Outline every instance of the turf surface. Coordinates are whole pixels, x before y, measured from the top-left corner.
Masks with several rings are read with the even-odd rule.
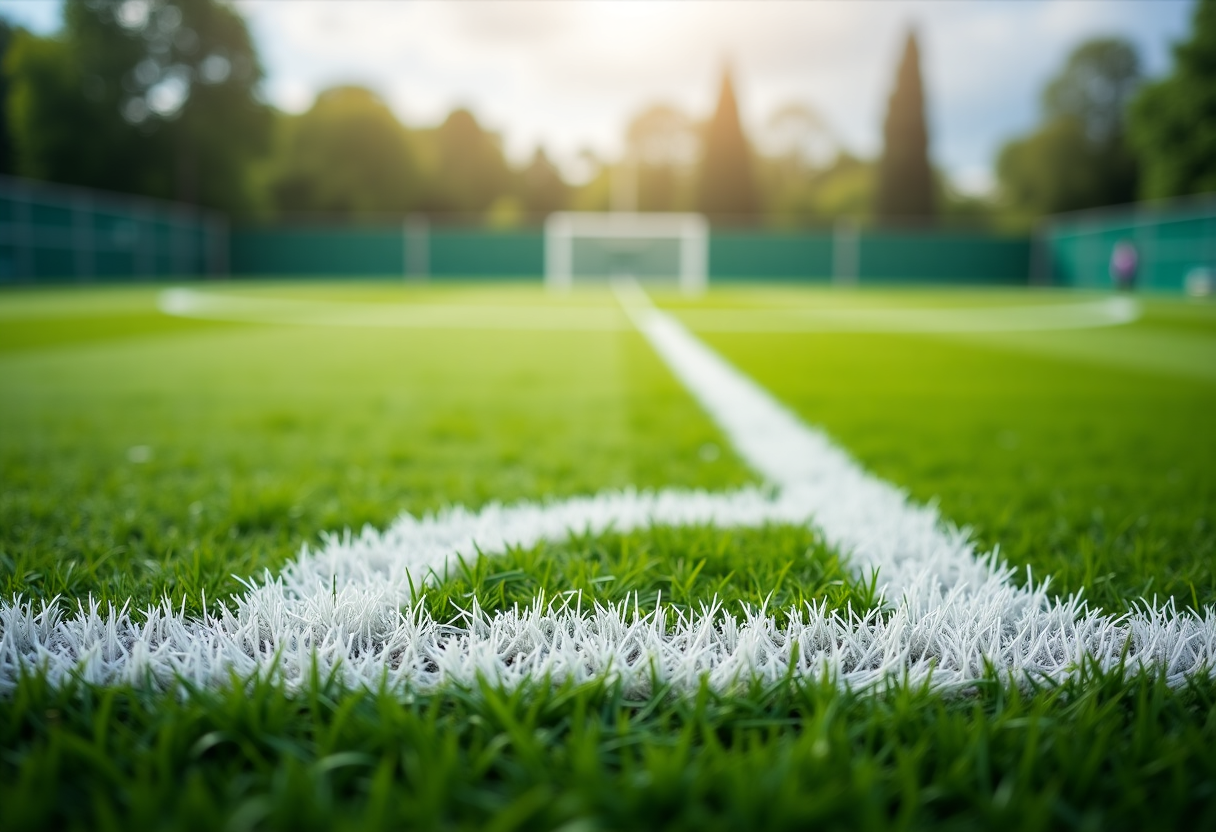
[[[309,696],[293,697],[265,681],[181,695],[81,686],[55,692],[33,677],[0,704],[0,824],[5,828],[807,828],[1174,828],[1216,825],[1216,684],[1202,680],[1176,691],[1154,678],[1109,675],[1036,691],[985,683],[957,700],[902,688],[874,697],[792,682],[735,694],[625,701],[610,685],[459,690],[409,700],[318,683]],[[398,513],[631,485],[729,487],[751,480],[711,425],[632,331],[487,332],[268,326],[167,318],[156,311],[152,289],[4,293],[0,305],[0,592],[28,597],[183,598],[191,609],[236,589],[235,580],[282,564],[324,530],[386,524]],[[704,339],[813,423],[823,425],[870,469],[929,500],[1010,559],[1115,611],[1156,592],[1199,607],[1213,602],[1216,307],[1163,300],[1147,302],[1144,321],[1114,330],[998,335],[706,334]],[[438,612],[476,598],[494,608],[525,602],[541,589],[612,601],[635,595],[687,607],[716,593],[732,603],[822,598],[861,606],[873,601],[810,530],[776,526],[758,530],[663,529],[574,538],[472,563],[426,600]],[[715,291],[695,305],[720,308],[846,305],[928,307],[1059,302],[1052,293],[748,291]],[[381,285],[267,286],[246,290],[264,297],[517,306],[611,305],[606,294],[555,300],[527,287],[410,289]],[[689,302],[658,296],[677,312]]]
[[[1157,299],[1146,301],[1143,319],[1126,327],[1065,332],[956,335],[708,333],[705,340],[814,424],[821,425],[875,473],[908,489],[918,501],[939,500],[944,516],[975,529],[985,549],[997,548],[1011,564],[1031,567],[1038,580],[1050,576],[1058,592],[1078,593],[1106,609],[1120,612],[1141,598],[1169,599],[1198,609],[1216,603],[1216,377],[1216,306]],[[907,302],[945,306],[966,299],[966,294],[866,292],[853,302],[898,308]],[[748,293],[749,304],[820,305],[824,293]],[[742,299],[725,293],[712,302],[739,306]],[[983,303],[986,295],[972,292],[972,303]],[[1042,299],[1014,296],[1016,304]]]
[[[67,597],[148,603],[167,593],[192,605],[236,591],[236,580],[280,565],[321,532],[385,524],[404,511],[592,492],[609,487],[687,485],[720,488],[750,479],[701,413],[634,332],[478,332],[242,326],[168,318],[156,311],[154,290],[4,298],[32,313],[19,319],[12,310],[0,337],[0,458],[6,486],[0,501],[0,592],[38,598]],[[467,292],[408,292],[407,296],[451,301]],[[519,295],[536,301],[537,292],[492,292],[490,303]],[[353,295],[377,297],[384,291],[374,286]],[[100,298],[96,317],[85,314],[92,299]],[[68,308],[55,315],[59,297]]]

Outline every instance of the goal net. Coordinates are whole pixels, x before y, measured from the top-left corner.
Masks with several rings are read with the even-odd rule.
[[[603,213],[559,212],[549,215],[545,230],[546,285],[552,288],[567,289],[579,281],[592,281],[615,277],[632,277],[644,282],[668,282],[678,284],[682,290],[693,293],[703,291],[707,284],[708,248],[708,225],[703,215],[687,213]]]

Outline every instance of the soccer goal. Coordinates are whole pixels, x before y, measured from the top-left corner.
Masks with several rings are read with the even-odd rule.
[[[546,286],[565,290],[577,282],[627,276],[646,282],[674,282],[687,293],[703,292],[707,284],[708,252],[708,225],[703,215],[687,213],[603,213],[559,212],[550,215],[545,224]]]

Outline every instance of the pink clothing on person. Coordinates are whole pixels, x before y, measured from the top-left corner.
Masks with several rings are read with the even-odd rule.
[[[1110,263],[1110,274],[1113,281],[1119,288],[1129,289],[1134,283],[1138,266],[1138,253],[1134,245],[1127,241],[1122,241],[1116,244],[1112,252]]]

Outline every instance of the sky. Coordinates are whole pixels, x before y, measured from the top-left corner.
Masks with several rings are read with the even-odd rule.
[[[907,30],[915,26],[920,44],[933,158],[963,190],[979,193],[992,186],[992,166],[1001,144],[1037,124],[1041,88],[1060,69],[1072,48],[1089,37],[1118,36],[1134,42],[1149,76],[1168,71],[1171,45],[1187,35],[1192,0],[788,0],[376,0],[232,0],[249,22],[266,71],[265,98],[285,111],[303,112],[318,91],[337,84],[358,83],[376,90],[407,125],[437,125],[453,107],[468,106],[484,125],[501,133],[509,158],[523,162],[541,145],[576,179],[584,148],[609,161],[620,155],[626,123],[645,106],[666,102],[702,119],[712,111],[724,66],[732,67],[745,128],[759,140],[771,115],[784,104],[799,102],[819,112],[843,147],[865,157],[880,153],[882,120]],[[0,14],[43,34],[57,30],[61,14],[61,0],[0,0]]]

